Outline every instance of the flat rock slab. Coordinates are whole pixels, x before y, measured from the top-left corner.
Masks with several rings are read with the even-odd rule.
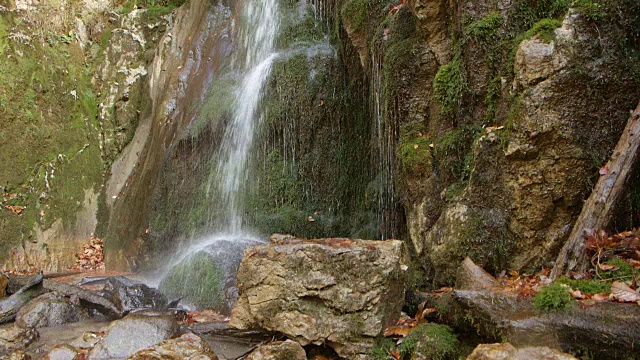
[[[238,272],[239,301],[233,309],[230,325],[242,329],[259,328],[280,332],[304,346],[310,344],[331,346],[341,357],[349,359],[366,359],[375,339],[382,331],[384,326],[394,322],[399,315],[403,304],[408,257],[403,242],[398,240],[378,241],[347,239],[342,238],[313,240],[299,239],[288,236],[272,236],[270,243],[251,247],[246,250]]]

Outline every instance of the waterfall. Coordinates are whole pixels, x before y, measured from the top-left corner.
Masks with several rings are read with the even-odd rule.
[[[222,228],[233,235],[243,232],[243,204],[241,197],[247,182],[247,167],[250,152],[260,119],[258,108],[262,97],[263,89],[271,70],[274,61],[277,56],[275,45],[279,27],[278,8],[278,0],[250,0],[246,2],[243,17],[244,23],[240,33],[239,50],[240,56],[244,55],[244,61],[240,61],[243,78],[240,86],[236,93],[234,104],[233,117],[227,127],[222,141],[220,157],[217,168],[217,179],[220,190],[222,206],[227,215],[226,223]]]

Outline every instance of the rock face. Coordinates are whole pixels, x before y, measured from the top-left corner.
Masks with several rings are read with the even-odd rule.
[[[16,316],[16,325],[25,328],[37,328],[55,326],[81,321],[90,318],[85,310],[70,302],[67,298],[51,293],[47,293],[34,299],[19,310]]]
[[[157,344],[164,340],[176,335],[179,329],[178,325],[172,316],[157,314],[149,312],[140,312],[142,313],[131,314],[122,319],[115,321],[110,325],[104,338],[99,342],[95,346],[90,352],[88,356],[89,359],[124,358],[131,356],[141,350]]]
[[[306,360],[307,358],[305,351],[299,344],[290,340],[282,341],[270,343],[259,347],[247,356],[246,360]]]
[[[341,356],[349,359],[364,358],[372,346],[374,338],[380,334],[383,327],[398,318],[404,299],[406,261],[404,243],[396,240],[380,241],[337,239],[304,240],[287,237],[271,237],[271,243],[248,248],[245,253],[238,272],[239,301],[232,311],[231,325],[243,329],[255,327],[281,332],[302,345],[313,344],[330,346]]]
[[[28,329],[19,327],[14,325],[14,326],[8,328],[0,329],[0,354],[12,351],[26,348],[30,344],[39,337],[37,330],[33,329]]]
[[[466,360],[550,360],[577,360],[575,357],[557,350],[546,347],[528,347],[517,349],[509,343],[498,343],[494,344],[482,344],[477,346],[472,353]]]
[[[139,351],[128,359],[132,360],[163,359],[208,360],[216,360],[218,359],[214,352],[204,340],[198,336],[192,333],[187,333],[177,338],[164,341],[151,348]]]

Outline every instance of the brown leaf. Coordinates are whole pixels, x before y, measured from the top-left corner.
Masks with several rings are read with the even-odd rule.
[[[581,292],[580,290],[574,290],[576,291],[571,291],[570,294],[573,298],[578,299],[583,299],[585,297]]]
[[[619,267],[614,265],[604,264],[600,263],[599,265],[598,263],[599,268],[604,271],[617,270],[619,269]]]
[[[637,293],[627,285],[621,282],[614,281],[611,287],[612,292],[612,296],[616,299],[623,302],[635,302],[640,301],[640,294]]]
[[[411,331],[412,327],[406,326],[389,326],[384,329],[384,334],[383,332],[384,337],[390,337],[395,336],[406,337],[409,333]]]

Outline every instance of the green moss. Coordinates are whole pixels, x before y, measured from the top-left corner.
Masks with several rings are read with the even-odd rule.
[[[494,37],[497,33],[499,29],[503,26],[504,22],[504,18],[499,12],[494,12],[489,14],[484,18],[480,20],[475,21],[468,25],[465,29],[465,33],[469,36],[471,36],[477,39],[488,40]]]
[[[406,136],[401,139],[398,149],[398,151],[402,167],[405,172],[410,172],[416,174],[424,173],[426,171],[430,170],[432,159],[432,148],[431,150],[432,141],[430,138],[423,136],[414,138]]]
[[[603,271],[599,271],[600,276],[604,279],[608,279],[622,281],[629,281],[634,279],[637,275],[637,271],[627,262],[619,258],[615,258],[604,263],[606,264],[615,266],[620,269],[615,270]]]
[[[399,351],[403,359],[409,359],[413,353],[420,354],[421,358],[436,360],[458,359],[460,344],[453,331],[449,326],[432,323],[423,323],[414,328],[404,340],[400,346]]]
[[[478,126],[473,126],[469,127],[462,127],[448,131],[436,139],[435,144],[435,153],[440,161],[440,169],[445,173],[450,175],[449,179],[454,182],[467,180],[470,174],[473,157],[471,150],[473,144],[482,133],[482,128]]]
[[[365,31],[368,22],[376,23],[375,19],[380,17],[384,8],[388,3],[384,0],[348,0],[343,3],[341,10],[341,15],[343,19],[348,19],[356,31]]]
[[[571,5],[573,7],[576,9],[589,20],[594,21],[598,21],[606,16],[603,6],[597,2],[592,0],[574,0]]]
[[[555,281],[558,283],[566,285],[570,287],[575,290],[580,290],[584,294],[610,293],[611,289],[611,284],[607,282],[595,279],[588,280],[584,279],[570,279],[566,277],[562,277]]]
[[[381,338],[376,341],[376,343],[371,351],[370,356],[372,360],[389,360],[391,357],[391,353],[396,350],[396,345],[394,341],[388,338]]]
[[[194,305],[199,308],[215,308],[222,302],[223,280],[222,274],[218,267],[212,260],[210,256],[204,252],[198,252],[184,260],[173,268],[159,284],[159,289],[170,298],[174,298],[183,297],[183,301]]]
[[[304,17],[303,21],[295,21],[296,17],[289,17],[284,23],[279,33],[277,41],[277,47],[281,49],[285,49],[289,48],[296,43],[320,42],[324,37],[321,25],[315,21],[315,17],[312,9],[309,9]]]
[[[460,58],[454,58],[452,61],[445,65],[441,65],[433,80],[433,88],[435,97],[442,107],[445,114],[452,116],[457,114],[463,93],[466,86],[466,80],[462,68],[462,64]]]
[[[551,283],[540,291],[534,298],[534,307],[539,310],[549,311],[554,310],[562,310],[571,307],[574,301],[570,294],[570,288],[566,285],[558,283]]]

